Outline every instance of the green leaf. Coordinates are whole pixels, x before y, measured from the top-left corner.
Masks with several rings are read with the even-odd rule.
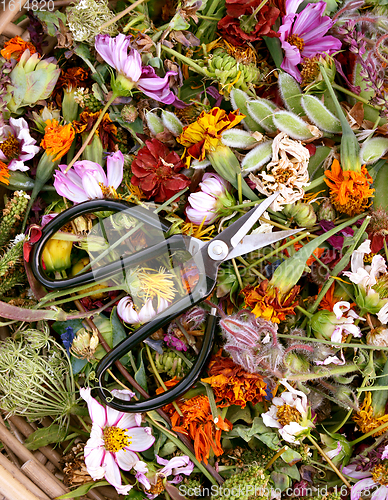
[[[88,60],[88,62],[91,58],[90,50],[88,46],[86,44],[80,43],[74,49],[74,53],[82,59],[84,60]]]
[[[306,140],[311,139],[315,137],[306,123],[300,118],[296,115],[290,112],[284,111],[279,111],[274,114],[273,118],[273,122],[278,129],[286,134],[293,139],[302,140]]]
[[[257,434],[254,436],[258,439],[271,449],[275,451],[278,451],[281,446],[281,442],[277,434],[273,432],[269,432],[261,434]]]
[[[142,348],[139,354],[137,371],[134,376],[135,379],[144,390],[148,392],[147,381],[145,366],[143,360],[143,352],[145,352],[145,348]]]
[[[74,320],[69,320],[61,322],[58,321],[53,323],[52,326],[55,332],[61,335],[66,332],[66,328],[70,327],[73,329],[74,333],[77,333],[82,327],[83,329],[82,321],[79,319],[72,319]]]
[[[171,455],[177,450],[177,446],[173,443],[174,442],[168,441],[160,450],[158,454],[159,456],[163,457]]]
[[[274,122],[273,117],[276,107],[277,106],[270,101],[266,99],[256,99],[258,100],[251,101],[247,103],[247,107],[249,115],[255,120],[255,122],[265,129],[268,132],[276,132],[277,127]]]
[[[299,115],[304,115],[304,110],[301,103],[302,95],[302,91],[298,83],[292,76],[285,72],[280,72],[278,80],[279,90],[283,100],[288,110],[293,112]]]
[[[56,31],[59,27],[59,20],[60,18],[65,25],[66,23],[66,15],[58,10],[53,11],[35,11],[34,14],[38,17],[40,21],[46,25],[48,34],[54,37],[56,36]]]
[[[229,407],[227,415],[228,420],[233,424],[238,420],[242,420],[246,422],[247,424],[251,424],[253,420],[252,419],[250,408],[247,406],[243,409],[239,406],[236,405]]]
[[[373,205],[374,209],[378,208],[382,208],[388,211],[388,199],[387,195],[388,185],[388,164],[385,164],[385,166],[379,170],[374,181],[375,193],[373,200]]]
[[[244,92],[242,90],[233,88],[232,92],[230,94],[231,103],[234,110],[239,109],[241,113],[245,115],[245,119],[241,122],[248,131],[253,131],[264,132],[264,128],[257,124],[256,121],[251,118],[248,111],[247,104],[250,99],[248,95]]]
[[[121,322],[118,316],[117,311],[116,305],[112,310],[110,320],[112,331],[112,337],[113,347],[114,347],[127,338],[127,334],[124,327]],[[128,353],[120,359],[120,360],[123,365],[129,364],[129,358]]]
[[[145,493],[133,488],[132,488],[128,494],[128,495],[125,496],[125,500],[141,500],[149,498],[145,495]]]
[[[102,486],[111,486],[109,485],[111,484],[104,480],[102,481],[85,483],[85,484],[70,492],[58,497],[55,497],[59,500],[63,500],[75,498],[78,498],[87,494],[91,489]]]
[[[77,358],[72,355],[71,355],[70,359],[73,372],[74,375],[79,374],[88,363],[87,359],[81,359]]]
[[[66,428],[60,426],[53,423],[50,427],[39,428],[31,434],[28,437],[23,444],[30,450],[35,450],[53,443],[58,443],[63,441],[66,437],[67,433]]]
[[[302,460],[302,456],[295,450],[291,448],[289,448],[283,453],[282,453],[281,457],[283,461],[290,465],[293,465],[298,462]]]
[[[275,462],[274,466],[274,470],[281,473],[285,474],[291,478],[297,481],[301,480],[300,479],[300,474],[298,469],[296,465],[291,465],[283,464],[280,462]]]
[[[290,478],[285,474],[280,472],[272,471],[271,474],[271,478],[273,481],[276,489],[280,489],[281,492],[285,491],[288,488],[292,485],[292,482]]]
[[[339,119],[332,113],[328,110],[324,104],[316,97],[311,95],[304,95],[302,98],[302,104],[307,116],[318,128],[327,132],[336,134],[341,133],[342,129],[341,123]]]
[[[262,143],[257,146],[246,155],[241,164],[242,170],[244,175],[248,173],[255,172],[272,158],[272,139]]]
[[[388,150],[388,138],[382,137],[376,137],[370,139],[363,143],[360,153],[361,163],[366,164],[370,164],[375,162],[385,155]]]

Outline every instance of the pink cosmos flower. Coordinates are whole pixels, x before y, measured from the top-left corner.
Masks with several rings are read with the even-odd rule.
[[[199,185],[202,191],[191,194],[188,199],[189,207],[186,211],[187,216],[190,221],[198,226],[202,224],[206,225],[211,224],[219,215],[218,210],[224,206],[224,201],[228,200],[232,201],[228,192],[230,189],[230,184],[217,174],[209,173],[204,173],[202,181]]]
[[[119,186],[123,177],[124,158],[122,153],[119,151],[107,157],[107,175],[99,164],[91,161],[85,160],[75,162],[72,168],[65,174],[66,165],[59,165],[60,171],[58,169],[54,175],[54,186],[58,194],[76,203],[78,203],[96,198],[104,198],[104,196],[115,195],[115,191]]]
[[[301,83],[301,77],[297,65],[301,63],[303,58],[310,58],[320,53],[326,52],[328,54],[338,51],[341,47],[341,41],[334,37],[325,35],[334,23],[329,16],[323,16],[326,6],[326,2],[311,3],[306,6],[301,13],[296,14],[298,8],[304,0],[286,0],[286,16],[283,17],[283,23],[278,30],[282,46],[285,52],[285,56],[280,68],[282,68]]]
[[[81,388],[80,393],[82,398],[87,402],[89,413],[93,423],[90,438],[84,448],[85,464],[89,474],[95,480],[105,478],[111,485],[115,487],[118,493],[125,495],[132,489],[132,485],[122,485],[121,480],[120,469],[127,471],[137,467],[141,461],[136,452],[143,452],[152,446],[155,440],[150,427],[140,427],[142,418],[140,414],[134,414],[119,412],[109,407],[105,408],[92,397],[90,388]],[[135,395],[127,390],[112,390],[113,395],[128,401]]]
[[[128,296],[121,299],[118,304],[117,308],[117,312],[121,319],[125,322],[129,324],[143,324],[149,321],[157,314],[165,310],[169,305],[168,301],[160,297],[160,302],[156,312],[154,308],[152,298],[149,298],[140,310],[136,312],[132,299]]]
[[[169,460],[164,459],[156,455],[157,463],[165,466],[157,472],[149,472],[147,466],[142,469],[144,470],[137,469],[138,471],[136,477],[139,482],[143,486],[145,490],[149,490],[157,484],[159,478],[162,480],[168,492],[168,484],[179,484],[183,479],[182,474],[189,476],[193,472],[194,466],[193,462],[191,462],[188,456],[176,456]],[[148,498],[152,500],[159,495],[145,491]],[[171,475],[175,477],[167,481],[167,478]]]
[[[129,90],[134,86],[136,87],[149,97],[165,104],[174,104],[175,101],[179,101],[169,87],[169,76],[177,73],[169,71],[163,78],[158,77],[151,66],[142,66],[141,56],[137,50],[130,47],[130,37],[121,33],[112,39],[109,35],[97,35],[95,41],[95,47],[100,56],[111,66],[117,70],[118,74],[117,81]]]
[[[9,118],[9,124],[1,127],[0,132],[0,161],[7,163],[8,170],[15,171],[17,170],[26,171],[30,168],[24,164],[24,162],[33,158],[39,151],[40,147],[35,145],[37,141],[31,137],[29,131],[29,126],[24,118],[17,118],[19,119]]]
[[[368,491],[372,493],[371,500],[388,500],[388,487],[384,482],[379,480],[379,474],[378,469],[373,477],[373,474],[380,464],[379,464],[367,471],[359,470],[357,464],[351,464],[342,468],[341,472],[350,477],[357,479],[357,483],[351,487],[350,500],[358,500],[364,497],[365,492]],[[385,479],[382,476],[381,479]]]

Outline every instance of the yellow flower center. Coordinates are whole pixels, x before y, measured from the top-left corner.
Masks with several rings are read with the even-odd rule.
[[[275,179],[278,183],[279,184],[286,184],[288,180],[294,176],[295,176],[295,172],[290,168],[284,167],[286,168],[280,168],[273,172],[272,173]]]
[[[19,155],[20,150],[18,141],[13,135],[9,135],[9,136],[6,141],[0,144],[0,148],[1,150],[7,158],[9,160],[16,159]]]
[[[384,464],[378,464],[371,470],[373,480],[378,484],[385,486],[388,486],[388,464],[382,465]]]
[[[107,186],[101,182],[99,182],[99,185],[102,191],[104,199],[105,198],[117,198],[119,197],[114,187],[112,186]]]
[[[297,47],[300,51],[302,51],[305,45],[303,38],[296,34],[293,34],[288,37],[286,41],[291,45],[293,45]]]
[[[290,406],[290,405],[285,404],[283,405],[278,407],[277,410],[277,415],[276,417],[279,423],[284,426],[290,424],[291,422],[295,422],[299,423],[301,419],[301,415],[299,411],[295,408]]]
[[[165,486],[164,486],[162,477],[159,476],[155,485],[151,485],[149,492],[150,493],[157,496],[161,494],[165,489]]]
[[[110,452],[114,453],[119,451],[131,444],[131,436],[127,436],[124,429],[119,428],[114,426],[110,427],[106,427],[104,430],[104,441],[105,449]]]

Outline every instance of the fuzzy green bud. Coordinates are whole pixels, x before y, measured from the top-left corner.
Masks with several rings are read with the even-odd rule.
[[[76,89],[74,88],[69,91],[65,87],[62,103],[62,111],[63,117],[66,122],[70,123],[78,118],[78,111],[79,107],[78,104],[74,99],[74,93]]]
[[[305,356],[292,352],[288,352],[284,358],[284,363],[291,373],[308,373],[310,369],[310,364],[308,360]]]

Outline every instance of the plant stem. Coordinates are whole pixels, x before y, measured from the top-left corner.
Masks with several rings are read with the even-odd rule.
[[[312,181],[311,181],[309,185],[304,188],[305,193],[306,192],[315,188],[319,186],[323,183],[324,183],[324,180],[326,177],[327,176],[323,175]]]
[[[307,435],[307,437],[313,445],[318,451],[321,455],[330,465],[334,471],[349,489],[351,489],[351,485],[348,481],[338,469],[331,460],[326,454],[320,447],[318,444],[311,436]]]
[[[382,108],[379,106],[375,106],[370,104],[368,100],[358,95],[339,85],[333,82],[332,85],[333,88],[338,90],[345,94],[350,96],[363,103],[368,105],[373,108],[379,111],[381,111]]]
[[[186,64],[204,76],[207,77],[209,76],[206,70],[197,64],[191,59],[181,54],[173,49],[169,48],[164,45],[162,45],[162,49],[168,53],[175,56],[178,60],[179,59]]]
[[[73,159],[69,164],[64,173],[67,173],[69,170],[82,154],[90,140],[93,138],[94,134],[98,128],[99,125],[103,119],[104,116],[110,106],[117,97],[117,95],[113,94],[112,94],[111,98],[110,98],[101,112],[95,124],[89,134],[86,140],[76,155]]]
[[[217,485],[217,481],[214,478],[204,466],[204,465],[197,460],[195,456],[191,452],[173,432],[166,429],[155,420],[148,416],[146,419],[149,418],[154,426],[156,427],[165,435],[182,451],[190,457],[190,458],[201,471],[209,480],[213,485]]]
[[[360,437],[349,443],[352,446],[375,434],[388,427],[388,422],[385,422],[385,423],[378,427],[373,430],[372,430]]]
[[[100,26],[99,29],[100,32],[109,26],[123,17],[131,11],[135,9],[135,8],[146,0],[136,0],[136,1],[121,12],[111,19]]]
[[[149,348],[148,344],[145,344],[147,355],[153,372],[156,378],[161,386],[164,390],[165,391],[167,391],[167,388],[160,375],[156,367]],[[179,416],[183,417],[183,415],[179,407],[176,402],[177,401],[173,401],[173,405]]]
[[[285,446],[279,450],[271,459],[264,468],[264,470],[268,470],[277,459],[278,458],[286,451],[288,450],[288,446]]]

